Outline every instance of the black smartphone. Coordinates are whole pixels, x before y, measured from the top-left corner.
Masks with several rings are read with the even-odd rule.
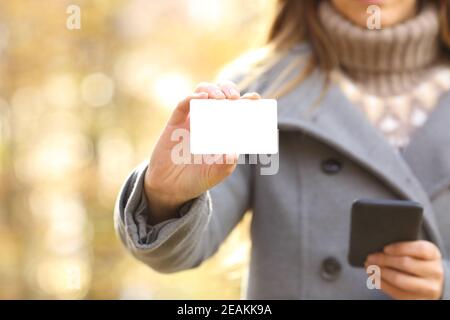
[[[382,251],[385,246],[397,242],[418,240],[422,226],[423,208],[421,204],[416,202],[405,200],[367,199],[360,199],[353,202],[351,214],[350,241],[348,259],[351,266],[358,267],[364,267],[364,263],[368,255],[373,253]]]

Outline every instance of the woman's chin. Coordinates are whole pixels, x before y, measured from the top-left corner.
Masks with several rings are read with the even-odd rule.
[[[385,0],[331,0],[337,10],[351,22],[361,27],[366,28],[371,15],[367,8],[371,5],[375,5],[379,6],[379,9],[381,28],[387,28],[403,22],[412,16],[416,13],[416,2],[411,0],[405,0],[406,7],[402,9],[398,2]],[[372,14],[376,14],[374,11]]]

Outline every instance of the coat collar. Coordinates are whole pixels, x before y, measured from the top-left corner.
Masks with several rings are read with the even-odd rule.
[[[411,155],[424,148],[420,142],[415,143],[408,148],[406,158],[395,148],[389,144],[377,129],[373,127],[362,112],[355,108],[336,85],[331,85],[316,107],[314,103],[324,87],[317,84],[323,83],[323,75],[317,71],[306,80],[299,88],[288,95],[278,100],[279,116],[279,130],[299,130],[330,146],[361,165],[371,172],[390,187],[401,198],[416,201],[424,205],[424,222],[427,232],[431,239],[443,249],[443,243],[440,237],[429,197],[420,179],[425,177],[429,161],[422,164],[418,158],[411,165],[407,162],[415,158]],[[429,123],[427,127],[428,136],[432,137],[436,134]],[[446,119],[435,120],[442,126]],[[450,110],[447,115],[447,124],[450,119]],[[450,164],[447,164],[448,173],[450,174]],[[417,175],[413,170],[417,171]],[[428,181],[432,179],[424,179]]]
[[[442,191],[450,186],[450,93],[446,92],[440,99],[436,107],[423,127],[413,134],[411,142],[404,152],[404,157],[420,181],[427,192],[430,198],[433,198]]]

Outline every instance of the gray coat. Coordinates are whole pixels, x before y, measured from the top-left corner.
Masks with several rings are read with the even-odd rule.
[[[214,253],[249,208],[253,211],[251,230],[252,245],[247,298],[256,299],[274,298],[303,299],[380,299],[388,297],[379,290],[369,290],[366,285],[367,275],[363,269],[352,268],[347,261],[351,204],[357,198],[370,198],[412,199],[425,206],[423,237],[437,244],[444,257],[445,279],[444,298],[450,298],[450,266],[449,262],[450,234],[450,94],[445,94],[425,125],[415,133],[409,146],[402,153],[394,148],[345,97],[337,86],[332,85],[318,107],[312,107],[323,87],[324,75],[318,70],[292,92],[278,100],[279,112],[279,172],[275,175],[260,175],[260,165],[240,165],[230,177],[180,210],[180,217],[152,226],[146,223],[146,216],[150,214],[143,196],[143,179],[147,164],[140,165],[127,179],[119,195],[115,212],[116,229],[128,250],[139,259],[157,271],[168,273],[195,267]],[[307,53],[309,49],[305,44],[294,49],[278,64],[258,79],[251,89],[261,93],[293,56]]]

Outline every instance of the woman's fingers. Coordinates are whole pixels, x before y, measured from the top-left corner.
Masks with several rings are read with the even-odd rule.
[[[404,291],[400,289],[386,281],[381,281],[381,290],[382,290],[391,297],[395,299],[404,300],[409,300],[418,299],[417,295],[413,293]]]
[[[189,113],[190,101],[193,99],[207,99],[208,97],[208,93],[204,92],[200,92],[189,95],[186,98],[179,102],[177,106],[173,112],[169,120],[168,124],[173,126],[181,124],[187,119]]]
[[[383,253],[370,254],[366,262],[366,266],[371,265],[379,265],[382,282],[388,283],[387,289],[396,295],[402,296],[402,292],[408,292],[417,297],[429,299],[438,299],[442,294],[444,279],[444,274],[441,255],[438,247],[432,243],[427,241],[420,240],[418,241],[412,241],[395,243],[385,247]]]
[[[402,272],[393,269],[387,268],[380,268],[381,279],[400,290],[405,292],[409,292],[421,297],[429,299],[438,299],[441,291],[439,287],[438,282],[433,281],[429,281],[428,279],[421,278],[406,274]]]
[[[198,85],[195,89],[194,94],[190,95],[181,101],[176,108],[173,113],[169,121],[169,125],[177,125],[183,123],[188,118],[189,110],[190,100],[195,99],[239,99],[240,95],[239,89],[237,87],[233,82],[229,81],[225,81],[217,85],[210,83],[203,82]],[[245,93],[241,98],[246,99],[257,100],[262,98],[258,93],[254,92]]]
[[[237,86],[233,82],[229,81],[225,81],[217,85],[209,83],[200,83],[196,88],[195,93],[204,92],[208,93],[208,97],[214,99],[240,99],[238,98],[246,99],[250,99],[254,100],[261,99],[261,97],[258,93],[254,92],[250,92],[246,93],[242,96],[240,96],[240,92]]]
[[[169,125],[175,125],[183,123],[186,120],[189,113],[190,100],[195,99],[205,99],[209,98],[216,99],[225,99],[226,95],[219,86],[209,83],[205,82],[198,84],[194,91],[194,93],[188,96],[180,102],[174,111],[169,121]],[[226,85],[231,88],[232,83],[227,81]]]
[[[226,97],[225,93],[222,90],[219,86],[209,83],[200,83],[196,88],[194,92],[197,93],[204,92],[208,93],[208,97],[212,99],[225,99]]]
[[[219,84],[219,86],[222,91],[225,95],[227,99],[239,99],[240,97],[240,92],[237,86],[233,82],[229,81],[224,81]]]
[[[246,93],[240,98],[245,99],[256,100],[261,99],[261,97],[258,93],[254,92],[249,92],[247,93]]]
[[[438,265],[434,259],[430,261],[417,259],[409,256],[393,256],[381,253],[376,253],[369,256],[367,260],[367,265],[376,265],[380,267],[380,268],[385,267],[394,269],[408,273],[413,275],[422,277],[439,278],[442,276],[442,268],[438,268],[439,264]]]
[[[441,258],[441,254],[439,250],[436,245],[428,241],[423,240],[400,242],[389,245],[384,248],[384,251],[386,254],[398,256],[410,256],[418,259],[429,260],[435,260]]]

